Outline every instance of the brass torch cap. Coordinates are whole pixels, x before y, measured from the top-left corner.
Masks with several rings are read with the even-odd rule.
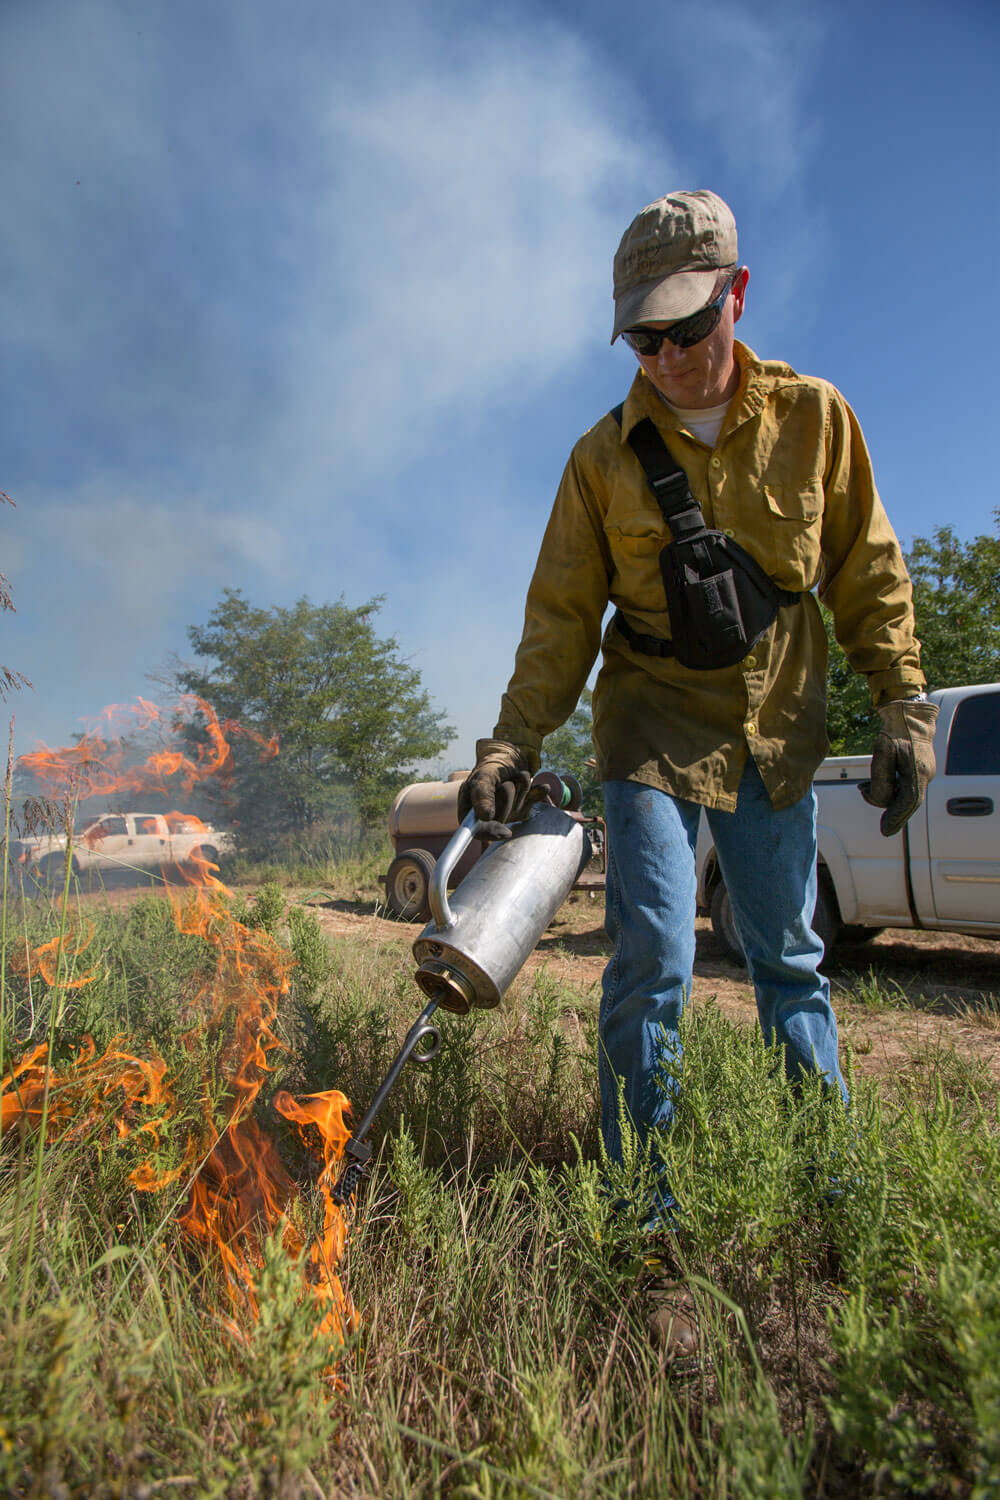
[[[449,964],[428,957],[422,962],[415,975],[416,982],[426,996],[436,1001],[444,1009],[457,1014],[467,1014],[475,1003],[475,991],[469,980],[460,972]]]

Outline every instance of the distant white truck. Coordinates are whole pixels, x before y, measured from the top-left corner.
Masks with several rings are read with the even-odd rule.
[[[71,856],[73,873],[143,870],[190,863],[195,856],[215,864],[220,854],[231,852],[234,843],[230,835],[205,824],[194,815],[131,812],[122,814],[107,814],[73,834]],[[11,858],[23,871],[49,883],[61,882],[64,877],[67,841],[65,833],[49,833],[12,841]]]
[[[896,836],[885,840],[879,830],[880,811],[864,802],[857,787],[870,774],[870,756],[830,757],[821,764],[814,782],[818,803],[818,894],[814,926],[828,949],[839,940],[863,942],[887,927],[956,931],[984,937],[1000,937],[1000,683],[942,690],[929,695],[940,709],[935,736],[936,772],[921,808]],[[699,906],[710,913],[714,930],[734,956],[742,958],[742,949],[706,819],[702,819],[696,855]]]

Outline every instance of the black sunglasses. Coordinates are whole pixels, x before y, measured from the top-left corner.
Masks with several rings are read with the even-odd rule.
[[[625,330],[622,336],[632,349],[643,358],[657,355],[665,339],[677,347],[688,348],[702,341],[710,335],[719,323],[725,303],[738,272],[734,271],[717,297],[703,308],[665,329],[654,329],[642,327]]]

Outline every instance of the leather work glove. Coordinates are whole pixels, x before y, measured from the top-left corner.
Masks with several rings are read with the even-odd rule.
[[[460,821],[473,809],[479,821],[485,825],[478,835],[487,840],[509,839],[512,833],[507,823],[521,820],[528,815],[532,803],[546,794],[538,788],[538,797],[534,796],[531,784],[533,769],[529,751],[502,741],[486,739],[476,742],[477,759],[475,768],[459,789],[458,812]]]
[[[880,822],[881,834],[887,838],[896,834],[919,807],[936,768],[933,741],[938,706],[925,700],[913,698],[888,702],[877,709],[883,723],[872,754],[871,779],[860,783],[859,789],[867,803],[885,809]]]

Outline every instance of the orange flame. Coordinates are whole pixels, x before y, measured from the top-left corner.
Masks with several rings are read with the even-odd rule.
[[[212,706],[196,695],[184,695],[173,708],[164,711],[141,697],[135,706],[113,705],[105,709],[73,746],[51,749],[44,745],[19,757],[19,765],[37,777],[56,795],[70,796],[80,801],[97,796],[190,793],[195,786],[209,779],[226,786],[231,780],[236,766],[228,736],[238,735],[258,745],[262,764],[277,756],[279,748],[277,736],[267,737],[232,720],[220,721]],[[164,749],[153,752],[141,765],[128,767],[128,733],[143,733],[154,727],[170,732],[196,713],[202,718],[206,741],[193,747],[193,755],[186,750]]]
[[[40,976],[50,988],[58,984],[65,990],[80,989],[93,982],[97,975],[93,971],[82,974],[74,973],[72,961],[86,951],[94,936],[93,925],[88,923],[78,931],[70,927],[63,933],[20,956],[15,949],[10,958],[10,968],[29,977]]]
[[[177,1220],[186,1236],[218,1256],[234,1312],[257,1313],[255,1282],[265,1238],[279,1230],[286,1251],[302,1268],[304,1287],[318,1306],[317,1334],[339,1341],[357,1324],[356,1314],[335,1270],[346,1245],[347,1224],[331,1193],[348,1133],[343,1117],[349,1101],[336,1089],[298,1101],[281,1091],[274,1104],[296,1126],[308,1148],[323,1159],[318,1188],[323,1200],[323,1229],[307,1244],[291,1213],[298,1193],[274,1143],[250,1112],[272,1069],[269,1056],[281,1045],[272,1028],[282,998],[288,993],[294,959],[269,936],[236,920],[216,866],[195,854],[167,891],[179,932],[200,935],[214,951],[214,970],[188,1008],[181,1042],[192,1051],[207,1031],[226,1037],[219,1060],[226,1082],[228,1116],[221,1128],[206,1101],[199,1121],[190,1128],[180,1162],[164,1168],[155,1159],[165,1128],[178,1112],[165,1061],[158,1057],[138,1058],[117,1038],[98,1059],[92,1040],[87,1037],[68,1066],[49,1067],[45,1044],[29,1050],[0,1084],[0,1132],[16,1124],[39,1126],[45,1117],[50,1141],[113,1128],[121,1138],[134,1133],[148,1143],[148,1152],[130,1176],[136,1190],[153,1193],[188,1179],[188,1195]],[[241,734],[257,743],[265,760],[277,755],[277,742],[220,719],[203,699],[188,697],[172,711],[173,722],[196,710],[202,717],[207,740],[192,753],[160,748],[140,766],[125,767],[128,748],[110,729],[128,715],[136,731],[164,721],[164,713],[143,699],[130,710],[115,706],[100,716],[106,728],[89,730],[76,745],[56,751],[43,747],[20,761],[60,794],[76,798],[137,793],[191,788],[208,776],[226,782],[234,770],[228,735]],[[85,951],[93,932],[58,938],[33,950],[26,965],[53,986],[80,987],[95,976],[71,977],[69,961]],[[167,814],[172,830],[197,831],[205,826],[191,814]]]
[[[349,1101],[340,1091],[331,1090],[297,1100],[285,1091],[279,1091],[273,1102],[277,1111],[297,1126],[306,1145],[311,1147],[312,1137],[305,1127],[313,1127],[318,1133],[321,1142],[324,1166],[317,1185],[324,1201],[324,1223],[322,1232],[309,1247],[306,1258],[307,1275],[318,1296],[325,1297],[331,1306],[319,1329],[329,1334],[338,1335],[344,1295],[340,1280],[333,1272],[333,1267],[342,1257],[346,1243],[346,1222],[341,1208],[335,1203],[332,1195],[349,1132],[344,1122],[344,1112],[350,1108]]]
[[[120,1038],[110,1043],[99,1059],[92,1038],[86,1037],[77,1049],[75,1059],[62,1071],[51,1070],[45,1061],[48,1049],[44,1042],[23,1056],[0,1085],[0,1131],[4,1132],[20,1119],[37,1125],[47,1111],[49,1139],[81,1137],[105,1118],[111,1103],[120,1109],[115,1122],[119,1135],[130,1134],[137,1111],[165,1105],[171,1113],[176,1104],[165,1082],[166,1065],[160,1058],[142,1059],[120,1050]],[[142,1116],[140,1128],[158,1130],[160,1122]]]

